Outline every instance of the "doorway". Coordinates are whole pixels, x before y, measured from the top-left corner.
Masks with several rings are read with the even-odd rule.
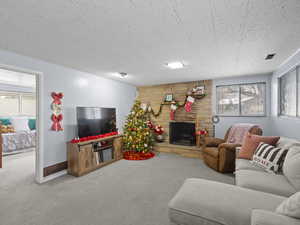
[[[6,177],[11,176],[15,177],[15,179],[10,179],[11,182],[18,182],[17,179],[21,179],[31,177],[30,181],[35,180],[40,184],[42,181],[42,166],[39,153],[41,148],[41,127],[40,118],[41,106],[40,97],[42,92],[41,89],[41,85],[42,73],[31,71],[10,66],[4,66],[0,65],[0,129],[1,127],[0,136],[0,168],[0,176]]]

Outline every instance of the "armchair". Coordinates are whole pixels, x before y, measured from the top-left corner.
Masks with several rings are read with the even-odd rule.
[[[238,126],[242,126],[244,130],[251,133],[251,134],[262,135],[262,130],[259,126],[247,124],[247,128],[244,124],[238,124],[229,128],[226,133],[224,139],[210,137],[206,137],[204,141],[203,154],[203,159],[206,164],[211,168],[219,172],[226,173],[230,173],[234,171],[235,167],[236,147],[240,147],[242,143],[241,142],[242,137]],[[241,137],[235,139],[233,135],[240,135]]]

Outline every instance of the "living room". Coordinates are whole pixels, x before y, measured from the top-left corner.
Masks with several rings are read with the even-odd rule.
[[[300,2],[295,0],[255,1],[246,0],[230,1],[205,0],[188,2],[176,0],[152,1],[50,1],[46,2],[6,0],[1,2],[0,15],[1,34],[0,45],[0,78],[7,74],[10,79],[18,73],[36,77],[30,86],[16,85],[23,90],[6,89],[9,85],[0,79],[0,126],[1,130],[0,165],[0,223],[5,225],[66,224],[183,225],[204,224],[239,225],[300,224],[300,133],[300,85]],[[24,146],[25,141],[12,138],[19,131],[22,135],[30,133],[33,119],[36,144]],[[24,113],[22,104],[30,92],[35,100],[30,103],[35,112]],[[7,150],[12,143],[23,147]],[[14,115],[13,104],[19,113]]]

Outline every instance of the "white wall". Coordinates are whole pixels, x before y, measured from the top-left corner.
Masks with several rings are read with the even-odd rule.
[[[300,139],[300,134],[299,130],[300,126],[300,118],[286,117],[278,116],[278,101],[279,103],[278,94],[278,78],[293,68],[300,64],[300,51],[299,49],[296,53],[289,58],[273,73],[272,80],[272,105],[271,110],[272,112],[271,117],[271,121],[273,133],[275,135],[283,136]]]
[[[261,125],[263,129],[264,135],[269,135],[272,133],[270,125],[270,119],[269,117],[270,113],[271,91],[270,92],[271,86],[271,74],[265,74],[261,75],[254,75],[238,77],[234,77],[221,79],[217,79],[213,80],[213,113],[216,114],[216,86],[223,85],[240,84],[260,82],[266,82],[266,117],[220,117],[220,122],[215,125],[215,137],[223,138],[226,132],[229,127],[236,123],[252,123]]]
[[[136,88],[133,86],[93,75],[39,60],[19,55],[9,52],[0,50],[0,64],[9,65],[30,70],[38,71],[44,73],[44,90],[42,98],[44,102],[43,108],[44,112],[44,156],[43,163],[44,167],[58,163],[66,160],[66,142],[72,139],[76,134],[76,119],[75,110],[76,106],[88,106],[117,107],[117,124],[120,129],[122,127],[124,120],[131,107],[136,95]],[[50,95],[52,91],[64,93],[63,103],[64,109],[64,118],[63,122],[64,128],[64,132],[58,132],[50,131],[51,123],[50,117],[51,115],[51,110],[50,106],[52,99]]]

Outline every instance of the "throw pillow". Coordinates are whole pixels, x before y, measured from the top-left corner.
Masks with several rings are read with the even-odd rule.
[[[291,146],[286,156],[285,160],[283,164],[283,173],[287,178],[292,185],[297,189],[295,190],[300,190],[300,146]]]
[[[29,119],[28,121],[28,125],[31,131],[32,130],[36,130],[36,119]]]
[[[11,125],[10,119],[8,118],[0,118],[0,121],[2,125]]]
[[[261,136],[248,133],[247,133],[244,138],[241,150],[239,151],[238,158],[246,159],[251,160],[255,151],[257,148],[260,142],[262,142],[275,146],[278,141],[280,138],[281,137],[273,136]]]
[[[19,117],[21,118],[15,117],[17,118],[12,118],[11,121],[12,125],[14,128],[16,132],[21,131],[30,131],[28,124],[28,120],[27,118],[23,118]]]
[[[269,172],[273,172],[275,173],[280,171],[282,167],[283,163],[288,151],[288,149],[284,149],[278,148],[268,144],[261,142],[254,153],[253,158],[251,162],[255,165],[265,169]]]
[[[300,219],[300,192],[298,192],[294,194],[293,195],[286,199],[277,207],[276,212],[277,213],[288,216]]]

